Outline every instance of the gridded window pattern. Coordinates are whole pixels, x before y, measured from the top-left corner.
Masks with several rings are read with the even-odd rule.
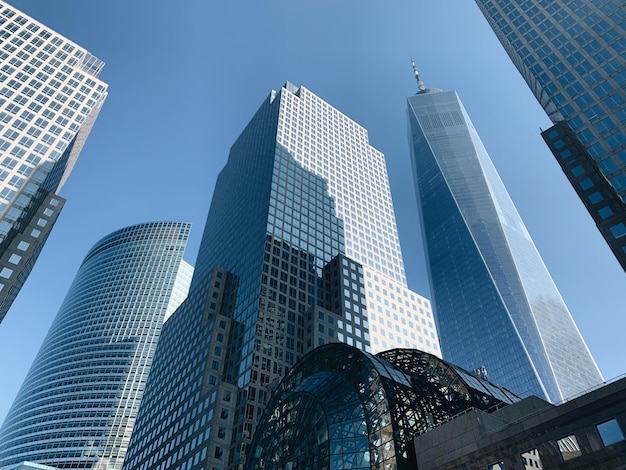
[[[441,357],[441,352],[438,335],[430,301],[424,297],[410,290],[405,285],[383,275],[368,267],[364,267],[369,329],[372,353],[375,353],[397,347],[418,349]]]
[[[22,193],[32,196],[32,189],[27,189],[31,180],[36,187],[41,184],[47,173],[44,163],[54,164],[59,161],[63,153],[73,143],[81,128],[85,139],[106,96],[107,85],[97,78],[104,64],[82,48],[4,3],[0,3],[0,147],[2,154],[0,164],[1,170],[0,213],[4,215],[8,206]],[[71,165],[80,151],[84,138],[73,145]],[[85,64],[90,61],[99,65],[93,67]],[[63,180],[57,182],[59,189]]]
[[[427,259],[443,356],[469,370],[485,369],[490,379],[524,396],[535,395],[557,402],[602,383],[602,376],[557,289],[458,96],[454,91],[431,91],[408,97],[409,138],[414,179],[427,252]],[[443,126],[431,125],[435,114],[463,116],[462,124],[452,118]]]
[[[306,352],[318,346],[332,342],[343,342],[369,352],[370,348],[367,315],[364,292],[363,269],[360,264],[342,255],[338,255],[323,270],[322,282],[325,289],[321,292],[322,302],[314,309],[308,309],[306,316]]]
[[[241,400],[240,393],[234,384],[229,362],[229,343],[241,326],[231,320],[239,280],[221,268],[214,268],[190,293],[186,300],[164,325],[137,421],[124,466],[125,469],[143,469],[166,470],[172,468],[202,469],[215,467],[225,468],[229,458],[237,405]],[[259,392],[258,401],[263,404],[263,395]]]
[[[308,349],[330,341],[346,341],[366,350],[370,347],[365,274],[366,267],[406,288],[383,154],[370,147],[365,130],[304,88],[287,84],[279,92],[272,91],[232,146],[227,163],[218,177],[190,290],[190,299],[168,321],[159,348],[158,363],[176,355],[177,359],[154,370],[143,404],[141,419],[129,455],[128,470],[189,465],[190,451],[178,437],[208,433],[201,446],[217,468],[236,469],[248,454],[248,446],[259,417],[276,384]],[[180,326],[185,322],[195,325],[207,305],[207,280],[218,267],[237,281],[230,310],[219,310],[230,325],[222,356],[207,357],[201,347],[214,352],[210,345],[218,331],[215,321],[206,330]],[[197,373],[206,363],[211,371],[206,379],[211,387],[233,387],[235,408],[226,410],[228,421],[217,422],[222,413],[210,405],[199,411],[206,389],[199,390]],[[182,425],[168,416],[191,409],[208,417],[197,426],[192,418]],[[184,390],[191,390],[192,399],[164,383],[174,377],[189,378]],[[162,452],[152,442],[170,442],[169,437],[178,441]],[[178,344],[194,339],[190,349],[178,352]],[[161,368],[170,367],[169,373],[155,374]],[[160,350],[169,351],[170,356],[160,356]],[[151,433],[156,426],[158,435]]]
[[[131,226],[113,233],[102,239],[88,252],[0,431],[0,466],[4,467],[27,460],[64,468],[98,468],[121,469],[146,383],[164,318],[189,234],[190,224],[175,222],[156,222]]]
[[[8,247],[3,243],[10,232],[22,228],[38,209],[38,205],[47,193],[57,193],[68,177],[107,95],[107,85],[98,78],[104,63],[82,48],[7,4],[0,1],[0,253]],[[0,316],[4,316],[10,305],[2,306]]]
[[[478,0],[478,4],[501,40],[505,48],[528,82],[540,102],[551,115],[554,123],[566,119],[582,142],[591,149],[594,159],[601,160],[609,156],[614,160],[614,171],[621,167],[623,174],[625,161],[618,152],[625,149],[626,101],[626,43],[623,36],[624,10],[620,1],[615,0],[587,3],[572,0],[538,1]]]
[[[37,210],[28,212],[28,217],[22,217],[0,245],[0,296],[0,322],[3,319],[27,278],[38,256],[64,205],[65,199],[53,194],[47,193],[30,202]]]
[[[626,230],[620,230],[626,221],[626,205],[618,193],[626,187],[626,174],[617,174],[611,180],[611,185],[606,184],[607,177],[600,167],[604,165],[592,159],[582,143],[578,140],[569,126],[561,122],[544,131],[542,136],[552,152],[583,203],[596,222],[597,226],[622,266],[626,267]]]
[[[337,217],[343,221],[345,234],[346,256],[372,268],[390,278],[406,284],[402,258],[396,226],[384,155],[369,145],[367,131],[333,107],[302,86],[297,88],[288,83],[281,91],[281,110],[278,123],[277,141],[289,151],[295,160],[307,170],[324,178],[328,184],[328,193],[335,200]]]
[[[514,2],[509,0],[476,0],[479,6],[507,52],[552,121],[570,129],[583,149],[587,169],[591,168],[603,177],[596,181],[607,190],[613,191],[615,203],[620,206],[619,217],[626,223],[626,41],[624,37],[624,8],[622,0],[605,0],[590,2],[571,0],[527,0]],[[607,230],[602,230],[602,214],[589,210],[622,265],[626,270],[626,257],[623,252],[624,247],[611,244],[612,234]],[[550,148],[558,161],[565,148]],[[581,199],[586,202],[576,182],[569,178]]]

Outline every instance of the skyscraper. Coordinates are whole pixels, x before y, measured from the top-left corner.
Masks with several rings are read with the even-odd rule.
[[[186,293],[190,284],[192,269],[182,258],[190,230],[190,224],[175,222],[156,222],[136,225],[119,230],[103,238],[88,252],[0,431],[0,467],[29,461],[51,465],[58,468],[75,468],[109,470],[121,470],[164,319],[167,313],[175,310]]]
[[[604,0],[589,2],[574,0],[538,0],[534,1],[488,0],[476,0],[487,20],[533,93],[554,124],[541,134],[622,267],[626,270],[626,40],[624,33],[624,4],[622,0]]]
[[[464,108],[455,92],[424,88],[418,76],[419,92],[408,98],[409,135],[412,163],[434,306],[444,358],[467,369],[487,373],[490,380],[522,396],[535,395],[556,402],[597,385],[603,379],[593,359]]]
[[[106,97],[107,85],[98,78],[104,63],[82,48],[7,4],[0,2],[0,322],[3,319],[29,274],[65,202],[57,193],[70,174]]]
[[[183,464],[195,468],[234,468],[245,456],[245,450],[273,386],[304,353],[323,343],[339,341],[373,353],[396,346],[415,347],[439,356],[438,341],[429,301],[407,289],[384,157],[369,144],[366,130],[305,88],[287,83],[279,92],[272,91],[231,148],[229,159],[217,181],[188,298],[168,321],[162,335],[125,465],[126,469],[164,469]]]

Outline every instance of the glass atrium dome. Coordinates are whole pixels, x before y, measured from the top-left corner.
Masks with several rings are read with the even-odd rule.
[[[425,352],[407,349],[396,349],[372,355],[342,343],[333,343],[317,348],[302,359],[279,385],[265,411],[252,442],[246,465],[248,469],[394,469],[416,468],[412,438],[464,411],[473,408],[489,411],[519,401],[518,397],[505,389]]]

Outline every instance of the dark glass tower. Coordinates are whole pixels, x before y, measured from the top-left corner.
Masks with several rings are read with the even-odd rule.
[[[411,156],[430,280],[443,355],[445,359],[469,370],[486,372],[490,380],[507,388],[521,396],[535,395],[556,402],[586,390],[602,381],[602,377],[573,320],[456,93],[420,87],[420,92],[408,98],[408,113]]]
[[[258,419],[276,384],[304,353],[327,342],[344,342],[361,350],[377,352],[392,347],[416,347],[439,356],[439,349],[429,301],[407,289],[397,233],[384,156],[369,144],[366,130],[305,88],[288,83],[266,99],[231,148],[229,158],[216,183],[189,296],[164,327],[126,462],[125,469],[210,468],[237,468],[247,456],[247,449]]]
[[[623,0],[599,0],[595,1],[571,0],[476,0],[480,8],[513,62],[552,121],[554,125],[541,134],[621,265],[626,271],[626,39],[625,30],[626,12]]]
[[[5,468],[26,461],[52,465],[58,468],[74,468],[106,470],[120,470],[122,466],[164,319],[167,313],[175,310],[186,294],[190,283],[192,268],[182,260],[191,224],[175,222],[155,222],[136,225],[119,230],[100,240],[87,254],[66,297],[0,430],[0,467]]]

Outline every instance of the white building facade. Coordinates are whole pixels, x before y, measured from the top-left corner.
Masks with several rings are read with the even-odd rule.
[[[0,322],[5,315],[27,277],[64,203],[57,194],[71,172],[107,95],[107,85],[99,79],[104,63],[86,50],[7,4],[0,2]]]

